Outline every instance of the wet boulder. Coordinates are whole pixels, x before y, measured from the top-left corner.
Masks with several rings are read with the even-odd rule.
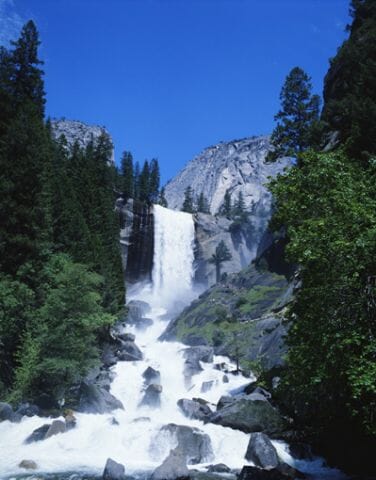
[[[140,406],[148,406],[154,408],[159,408],[161,404],[161,398],[160,398],[162,391],[162,386],[158,384],[150,384],[146,389],[144,395],[144,396],[140,404]]]
[[[119,333],[117,336],[117,337],[119,340],[127,342],[127,341],[134,342],[136,338],[136,336],[134,334],[130,333]]]
[[[263,397],[260,399],[251,396],[243,396],[236,398],[233,402],[223,406],[209,417],[209,422],[249,433],[256,432],[263,432],[269,434],[276,434],[286,429],[286,423],[277,410]]]
[[[241,471],[238,477],[238,480],[293,480],[293,477],[286,475],[275,468],[267,470],[252,466],[244,466]]]
[[[279,461],[278,457],[277,452],[271,441],[268,436],[260,432],[251,433],[251,437],[247,449],[245,457],[248,460],[254,463],[254,465],[259,467],[268,469],[275,468],[279,465]]]
[[[121,341],[121,342],[117,355],[118,359],[122,361],[139,361],[143,359],[143,356],[141,351],[133,341]]]
[[[196,399],[192,400],[188,399],[179,399],[177,404],[187,418],[200,420],[204,421],[213,413],[209,406],[208,406],[206,402],[202,401],[202,402]]]
[[[133,320],[131,319],[138,319],[149,313],[150,313],[151,309],[150,305],[147,302],[139,300],[132,300],[127,304],[128,310],[128,322]]]
[[[35,470],[39,467],[38,466],[35,461],[31,460],[23,460],[19,463],[18,467],[27,470]]]
[[[230,473],[231,471],[231,469],[226,465],[222,463],[217,464],[211,465],[207,468],[207,470],[208,472],[213,473]]]
[[[110,458],[108,458],[102,476],[103,480],[124,480],[126,479],[125,474],[125,468],[123,465],[116,462]]]
[[[80,389],[80,398],[79,405],[77,409],[78,411],[86,413],[108,413],[116,409],[124,409],[122,402],[109,393],[106,389],[97,385],[92,385],[82,382]]]
[[[152,384],[160,384],[161,382],[161,376],[159,371],[149,366],[143,373],[142,375],[144,379],[144,383],[147,385]]]
[[[20,415],[21,417],[25,416],[30,417],[35,416],[40,414],[40,409],[35,405],[27,402],[22,404],[21,404],[16,411],[16,414]]]
[[[29,444],[35,442],[40,441],[44,439],[46,434],[50,427],[50,425],[49,424],[45,424],[40,427],[36,429],[26,438],[24,442],[25,444]]]
[[[178,447],[173,450],[171,450],[169,454],[163,462],[153,473],[150,480],[173,480],[180,479],[189,478],[189,471],[186,464],[186,457],[183,451]]]
[[[212,460],[214,456],[213,453],[210,437],[199,429],[183,425],[177,425],[172,423],[162,427],[160,431],[163,434],[169,433],[172,438],[176,439],[178,448],[185,454],[187,464],[194,464],[207,462]]]
[[[190,347],[183,350],[183,356],[186,360],[195,361],[201,361],[207,363],[212,363],[213,361],[213,357],[214,351],[212,347],[201,345],[203,346],[200,346]]]
[[[206,381],[202,383],[201,388],[201,392],[204,393],[205,393],[211,390],[214,384],[214,381]]]
[[[77,423],[77,420],[72,410],[69,409],[65,411],[64,416],[66,428],[67,432],[69,430],[71,430],[76,427]]]
[[[233,397],[226,395],[222,395],[218,401],[217,406],[217,410],[219,410],[231,404],[235,403],[236,399]]]
[[[64,421],[58,420],[54,420],[45,434],[44,439],[47,439],[51,437],[60,433],[65,433],[66,431],[66,425]]]
[[[9,403],[0,402],[0,423],[1,421],[5,421],[7,420],[11,422],[17,422],[21,420],[21,415],[18,414],[14,412],[12,407]]]
[[[296,442],[291,442],[289,445],[289,449],[291,456],[299,460],[313,460],[314,458],[314,454],[313,454],[311,446],[302,442],[300,442],[294,441]]]
[[[105,344],[102,351],[101,357],[101,361],[105,368],[109,368],[117,363],[118,360],[115,353],[115,348],[114,346],[109,344]],[[88,381],[90,382],[90,378]]]

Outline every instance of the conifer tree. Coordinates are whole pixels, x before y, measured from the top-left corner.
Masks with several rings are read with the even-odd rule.
[[[150,184],[150,171],[149,164],[147,160],[145,160],[142,170],[139,177],[139,200],[142,202],[149,202]]]
[[[150,163],[150,167],[149,188],[149,199],[152,203],[156,203],[158,201],[160,182],[160,173],[159,164],[157,159],[152,159]]]
[[[228,248],[222,239],[221,241],[217,246],[215,252],[209,260],[209,262],[214,264],[216,268],[216,280],[217,284],[220,280],[221,274],[221,264],[226,261],[232,260],[232,256]]]
[[[123,195],[126,199],[134,197],[134,177],[133,162],[133,158],[131,152],[125,151],[122,156],[121,163],[121,171],[122,183],[121,187]]]
[[[282,156],[297,157],[307,149],[315,146],[313,140],[320,136],[316,133],[322,129],[319,122],[320,106],[320,97],[311,93],[312,89],[311,80],[309,76],[299,67],[295,67],[290,72],[285,81],[280,94],[281,105],[281,109],[274,117],[278,124],[272,133],[271,140],[274,150],[268,153],[268,160],[274,160]]]
[[[201,192],[197,200],[197,211],[203,213],[210,213],[209,205],[207,199],[203,193],[204,192]]]
[[[193,191],[191,187],[187,187],[184,193],[184,201],[181,210],[188,213],[194,213],[193,195]]]
[[[168,208],[168,203],[166,198],[165,197],[165,187],[162,187],[162,188],[159,195],[159,202],[157,203],[163,207]]]
[[[222,211],[223,215],[229,218],[231,217],[232,210],[232,206],[231,197],[229,190],[227,189],[224,196],[224,202],[222,207]]]
[[[138,200],[140,199],[140,165],[138,161],[136,161],[134,167],[134,183],[133,181],[134,187],[134,198]]]

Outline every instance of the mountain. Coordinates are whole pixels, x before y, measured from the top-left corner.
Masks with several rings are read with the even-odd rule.
[[[92,139],[95,144],[99,137],[104,133],[108,135],[113,144],[111,136],[105,127],[94,125],[89,125],[80,121],[74,120],[69,120],[62,118],[64,119],[55,119],[51,120],[51,127],[54,138],[57,139],[64,135],[66,139],[69,148],[73,148],[72,147],[76,141],[81,148],[85,148]],[[108,162],[114,163],[115,159],[114,154],[114,148]]]
[[[166,185],[165,193],[169,208],[181,209],[184,199],[184,191],[190,186],[197,197],[201,192],[207,197],[211,214],[217,214],[223,202],[224,196],[228,189],[233,203],[242,191],[247,211],[254,211],[260,208],[270,210],[271,202],[271,196],[265,185],[270,177],[274,177],[283,171],[285,167],[292,163],[289,158],[282,158],[273,163],[268,163],[264,160],[271,147],[269,136],[255,136],[247,138],[220,143],[207,148],[187,164],[185,168],[173,179]]]

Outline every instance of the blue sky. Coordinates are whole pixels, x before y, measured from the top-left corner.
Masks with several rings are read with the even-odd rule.
[[[15,35],[22,21],[32,18],[38,26],[42,42],[40,55],[45,62],[47,101],[47,113],[54,117],[64,117],[106,126],[114,138],[117,161],[123,149],[130,150],[139,161],[157,156],[161,165],[163,182],[172,177],[194,156],[204,148],[217,142],[270,132],[273,127],[273,116],[278,109],[280,88],[289,70],[298,64],[312,76],[315,92],[321,94],[323,80],[329,61],[346,36],[344,29],[348,21],[349,0],[0,0],[0,43]]]

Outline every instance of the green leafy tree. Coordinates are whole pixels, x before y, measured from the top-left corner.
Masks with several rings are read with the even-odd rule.
[[[13,396],[24,399],[31,399],[42,392],[47,392],[55,397],[86,373],[98,361],[99,353],[97,345],[97,334],[100,328],[113,323],[114,317],[105,312],[101,304],[100,285],[103,280],[100,276],[89,271],[85,265],[73,263],[66,254],[53,255],[45,267],[45,276],[48,283],[45,302],[33,314],[33,321],[26,331],[23,344],[18,352],[19,360],[19,365],[16,371],[15,392]]]
[[[268,160],[274,160],[281,156],[297,157],[303,152],[309,148],[315,147],[313,140],[320,137],[318,133],[321,129],[319,120],[320,108],[320,96],[311,94],[312,88],[311,81],[308,75],[299,67],[294,67],[287,77],[280,93],[281,109],[275,116],[277,124],[271,136],[271,142],[274,148],[268,155]]]
[[[375,260],[376,256],[376,200],[375,191],[376,169],[363,170],[356,161],[352,161],[342,152],[329,154],[306,153],[300,168],[295,166],[286,174],[271,182],[271,189],[276,201],[276,209],[273,219],[273,227],[277,230],[284,226],[287,230],[287,253],[291,262],[300,265],[300,276],[302,284],[290,309],[292,324],[288,337],[289,350],[286,376],[284,378],[284,391],[291,409],[299,421],[320,435],[333,431],[335,438],[347,436],[347,431],[361,432],[364,437],[376,434],[376,370],[375,366],[376,344]]]
[[[209,260],[209,262],[214,264],[216,268],[216,280],[217,284],[220,280],[221,276],[221,264],[232,259],[232,256],[226,245],[222,239],[219,244],[217,246],[215,252]]]
[[[133,158],[131,152],[125,151],[122,156],[121,163],[122,190],[123,195],[126,199],[134,197],[134,179]]]
[[[193,193],[193,191],[191,187],[187,187],[184,193],[184,201],[181,210],[188,213],[194,213]]]

